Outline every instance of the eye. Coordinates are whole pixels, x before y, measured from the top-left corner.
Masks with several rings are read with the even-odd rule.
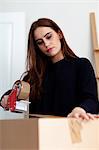
[[[43,41],[41,40],[39,40],[35,43],[38,45],[42,45],[43,43]]]
[[[52,34],[48,34],[46,37],[46,39],[50,39],[52,36]]]

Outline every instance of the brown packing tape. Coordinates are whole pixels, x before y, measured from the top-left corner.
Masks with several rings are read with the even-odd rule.
[[[72,143],[77,143],[81,142],[81,132],[82,126],[80,121],[75,119],[68,119],[68,121],[70,132]]]
[[[30,93],[30,84],[24,81],[21,81],[21,89],[20,93],[18,97],[18,99],[24,99],[24,100],[28,98]]]

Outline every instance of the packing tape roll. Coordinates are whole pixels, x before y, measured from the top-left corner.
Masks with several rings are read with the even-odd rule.
[[[18,99],[24,99],[24,100],[28,98],[29,98],[30,90],[30,84],[27,82],[19,80],[18,80],[14,83],[13,87],[14,89],[17,85],[18,91],[17,95]]]

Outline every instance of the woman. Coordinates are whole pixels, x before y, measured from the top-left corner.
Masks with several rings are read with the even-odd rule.
[[[31,104],[30,105],[30,113],[43,114],[51,115],[64,116],[79,118],[86,119],[86,120],[93,119],[95,115],[91,114],[95,114],[99,111],[98,110],[97,86],[94,71],[91,64],[88,59],[84,58],[81,58],[77,57],[67,44],[62,31],[56,23],[50,19],[46,18],[40,18],[32,24],[30,30],[28,39],[27,58],[27,74],[24,78],[23,80],[29,82],[31,87],[29,101],[30,99]]]

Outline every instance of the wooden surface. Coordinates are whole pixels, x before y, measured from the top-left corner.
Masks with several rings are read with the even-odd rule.
[[[95,61],[96,69],[96,77],[98,81],[99,79],[99,46],[97,33],[96,20],[95,13],[93,12],[94,13],[90,13],[90,19],[91,31],[92,39],[93,49]]]

